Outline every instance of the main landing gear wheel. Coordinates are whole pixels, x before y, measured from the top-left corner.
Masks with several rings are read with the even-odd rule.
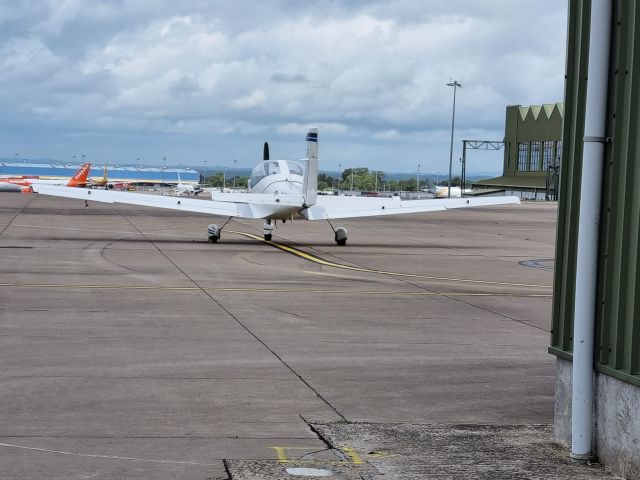
[[[212,224],[210,225],[209,225],[207,230],[208,238],[208,242],[211,243],[217,243],[220,238],[220,231],[221,229],[216,224]]]
[[[339,227],[335,229],[335,240],[337,245],[340,246],[345,246],[347,241],[347,232],[346,228],[343,227]]]
[[[264,236],[264,240],[267,241],[271,241],[272,239],[272,234],[265,234]]]

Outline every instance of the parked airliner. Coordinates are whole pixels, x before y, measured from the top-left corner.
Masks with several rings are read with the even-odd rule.
[[[0,191],[21,191],[25,193],[29,193],[33,191],[33,185],[52,186],[83,187],[87,185],[87,180],[91,167],[91,163],[83,163],[71,178],[67,179],[51,179],[29,178],[14,177],[10,178],[0,178]]]

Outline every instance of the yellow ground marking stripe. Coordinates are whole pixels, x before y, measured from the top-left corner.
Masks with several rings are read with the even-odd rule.
[[[316,463],[320,461],[324,463],[339,464],[345,464],[362,465],[366,463],[363,457],[368,458],[389,458],[397,455],[384,452],[370,452],[362,455],[353,448],[349,447],[342,447],[334,450],[344,453],[344,460],[331,460],[324,458],[322,460],[314,458],[303,458],[318,453],[324,452],[327,450],[317,451],[315,447],[299,447],[273,446],[268,448],[275,450],[279,463],[284,464],[295,464]],[[305,451],[309,452],[300,457],[293,459],[289,458],[287,454],[287,450],[301,451]]]
[[[293,247],[273,241],[268,241],[257,235],[245,232],[227,230],[228,232],[244,236],[252,239],[259,240],[265,243],[314,263],[330,267],[361,272],[412,278],[426,279],[433,280],[490,285],[513,286],[535,288],[553,288],[549,285],[529,284],[467,279],[433,276],[386,271],[353,266],[328,261]]]
[[[210,287],[182,286],[156,286],[134,285],[109,285],[87,284],[19,283],[0,283],[0,287],[33,288],[58,288],[81,289],[141,290],[156,291],[199,291],[203,290],[211,292],[290,293],[305,293],[351,295],[386,295],[391,296],[395,295],[416,296],[464,296],[487,297],[516,297],[549,298],[552,294],[542,294],[503,292],[454,292],[412,291],[385,291],[341,289],[337,290],[321,289],[313,289],[259,288],[237,287]]]
[[[290,461],[289,460],[286,454],[285,449],[284,447],[269,447],[276,451],[279,463],[287,463]]]
[[[282,244],[278,242],[264,240],[263,237],[251,233],[231,230],[224,230],[227,232],[263,242],[281,250],[287,252],[314,263],[329,267],[353,271],[401,277],[464,283],[470,283],[484,285],[492,285],[537,288],[552,288],[551,285],[530,284],[506,282],[455,278],[396,272],[373,269],[342,264],[325,260],[321,258],[298,249],[294,247]],[[76,230],[134,235],[138,235],[138,232],[121,232],[94,230],[90,230],[78,228],[62,227],[34,227],[23,225],[16,225],[14,226],[29,228],[50,228],[68,230]],[[147,232],[144,234],[153,234],[156,232]],[[143,288],[141,287],[129,287],[132,288]]]
[[[349,457],[354,464],[359,465],[364,463],[363,461],[357,452],[352,448],[346,447],[341,448],[342,453],[343,452]]]

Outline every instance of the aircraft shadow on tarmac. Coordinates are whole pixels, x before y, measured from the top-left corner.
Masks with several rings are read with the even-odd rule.
[[[116,242],[145,243],[152,242],[158,244],[210,244],[206,239],[190,239],[182,238],[176,239],[154,238],[158,236],[172,235],[164,232],[143,232],[148,238],[129,238],[125,236],[119,238],[115,234],[112,238],[107,235],[101,236],[85,236],[77,238],[64,238],[49,236],[38,236],[37,239],[53,242],[57,241],[76,240],[91,242],[107,241]],[[347,247],[396,249],[400,247],[415,249],[435,249],[464,251],[495,250],[495,246],[483,246],[453,245],[449,243],[445,245],[439,245],[435,243],[415,244],[387,243],[373,243],[351,242]],[[331,247],[337,251],[344,250],[346,247],[335,245],[331,240],[300,243],[295,241],[275,239],[274,242],[280,245],[295,248]],[[219,245],[210,245],[211,250],[215,251],[220,245],[247,245],[268,244],[260,240],[246,239],[239,238],[235,239],[230,235],[222,238]],[[130,235],[136,235],[133,231]]]
[[[59,237],[52,237],[38,236],[39,240],[53,241],[76,240],[91,242],[107,241],[114,242],[144,243],[167,244],[204,244],[209,245],[212,252],[224,245],[236,245],[241,246],[267,244],[268,242],[253,239],[231,238],[231,234],[227,237],[223,237],[218,245],[210,245],[208,241],[201,239],[181,239],[153,238],[157,235],[165,236],[172,234],[160,232],[144,232],[148,238],[136,238],[100,236],[64,239]],[[389,249],[408,248],[420,250],[433,249],[465,251],[494,250],[496,246],[441,245],[432,243],[404,245],[400,243],[370,243],[352,242],[346,246],[337,246],[332,240],[301,243],[276,239],[274,247],[280,245],[298,249],[320,247],[330,247],[336,251],[341,251],[348,247]]]

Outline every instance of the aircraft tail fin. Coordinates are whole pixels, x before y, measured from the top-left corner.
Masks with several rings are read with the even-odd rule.
[[[76,172],[70,179],[67,184],[68,187],[72,187],[83,186],[87,184],[87,179],[90,171],[91,165],[90,163],[83,163],[80,167]]]
[[[305,205],[310,206],[316,204],[317,192],[318,160],[318,128],[310,128],[306,136],[307,146],[307,163],[304,175],[304,189],[303,193],[305,200]]]

